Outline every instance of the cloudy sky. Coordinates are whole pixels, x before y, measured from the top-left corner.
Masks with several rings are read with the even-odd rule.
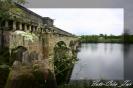
[[[115,8],[111,9],[107,8],[100,9],[100,8],[81,9],[64,9],[58,8],[53,9],[39,8],[29,8],[29,9],[38,14],[44,17],[49,17],[55,20],[54,24],[55,26],[60,28],[71,33],[79,35],[83,35],[100,34],[106,34],[111,35],[109,34],[119,35],[123,33],[124,27],[124,9],[120,8]]]

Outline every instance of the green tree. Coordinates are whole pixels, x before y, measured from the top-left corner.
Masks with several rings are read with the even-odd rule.
[[[98,36],[102,37],[105,35],[101,34]]]
[[[107,39],[107,34],[106,35],[105,33],[104,38]]]

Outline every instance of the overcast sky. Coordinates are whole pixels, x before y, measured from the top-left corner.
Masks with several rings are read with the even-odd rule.
[[[44,17],[49,17],[55,20],[54,23],[55,26],[61,28],[61,29],[77,35],[84,35],[101,34],[106,34],[111,35],[109,34],[119,35],[123,33],[124,27],[124,9],[120,8],[116,8],[110,9],[106,8],[100,9],[101,8],[85,9],[54,9],[36,8],[29,8],[29,9],[38,14]]]

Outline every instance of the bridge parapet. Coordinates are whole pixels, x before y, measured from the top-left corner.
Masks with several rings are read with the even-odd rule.
[[[5,20],[7,21],[3,22],[3,25],[6,25],[6,29],[4,27],[4,30],[7,30],[14,31],[19,30],[31,32],[38,32],[36,33],[45,32],[50,32],[55,33],[66,36],[73,36],[73,34],[69,33],[58,28],[53,25],[54,21],[54,20],[48,17],[43,17],[37,14],[22,6],[18,4],[16,4],[16,8],[12,8],[9,12],[10,16],[9,20]]]

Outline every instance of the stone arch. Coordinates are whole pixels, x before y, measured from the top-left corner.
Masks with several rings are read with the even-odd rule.
[[[11,52],[10,65],[14,64],[15,62],[16,61],[21,63],[25,62],[25,59],[27,59],[28,61],[29,55],[27,48],[23,46],[17,46],[17,47],[12,49]]]
[[[64,41],[60,41],[56,43],[55,46],[56,47],[58,47],[67,46],[65,42]]]

